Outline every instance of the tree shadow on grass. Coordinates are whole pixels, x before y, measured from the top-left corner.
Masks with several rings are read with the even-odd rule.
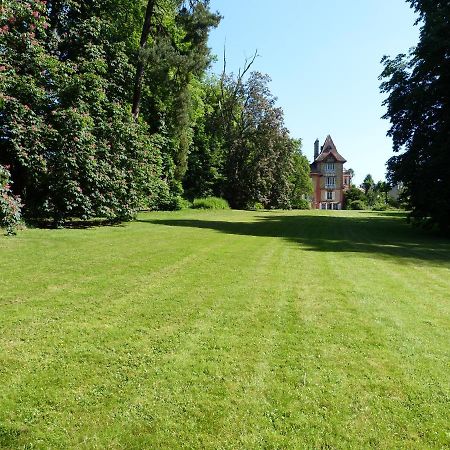
[[[360,253],[371,254],[378,257],[395,258],[401,263],[416,263],[420,261],[435,265],[450,267],[450,240],[416,229],[405,223],[404,216],[397,214],[393,216],[385,214],[349,216],[343,215],[323,215],[309,214],[295,215],[256,213],[252,222],[221,221],[196,219],[140,219],[139,222],[170,226],[208,229],[231,235],[242,235],[281,238],[300,246],[305,251]]]
[[[67,220],[63,222],[60,226],[57,226],[54,221],[50,220],[42,219],[29,219],[26,221],[26,225],[31,228],[50,229],[54,229],[58,228],[65,229],[91,229],[99,227],[104,227],[108,226],[121,227],[125,226],[125,222],[117,220],[99,218],[97,219],[93,219],[83,220],[79,219]]]
[[[360,214],[366,214],[364,215],[391,217],[403,218],[407,218],[409,213],[405,211],[401,210],[395,210],[393,211],[359,211]]]

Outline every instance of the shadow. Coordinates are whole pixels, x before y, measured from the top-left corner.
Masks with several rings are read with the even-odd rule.
[[[102,219],[76,220],[67,220],[57,226],[53,220],[41,219],[26,219],[26,225],[31,228],[48,229],[91,229],[99,227],[112,227],[110,226],[119,227],[124,226],[124,222],[118,220]]]
[[[387,213],[373,214],[369,217],[363,213],[357,216],[335,215],[323,215],[308,213],[300,215],[270,214],[257,212],[248,214],[254,221],[246,222],[205,220],[199,219],[153,219],[140,218],[138,222],[169,226],[209,229],[232,235],[242,235],[281,238],[300,246],[305,251],[332,252],[365,253],[381,257],[402,259],[402,262],[417,263],[418,260],[429,263],[450,266],[450,240],[414,228],[407,224],[402,213]]]
[[[405,219],[407,218],[409,213],[405,211],[360,211],[359,213],[361,214],[381,216],[392,217],[402,218]]]
[[[23,434],[22,430],[16,428],[8,427],[4,426],[0,424],[0,448],[6,448],[4,449],[13,448],[18,448],[21,435]]]

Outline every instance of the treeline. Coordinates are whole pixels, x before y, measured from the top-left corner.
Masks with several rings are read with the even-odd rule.
[[[250,61],[238,75],[225,74],[215,77],[207,73],[213,57],[207,44],[210,30],[219,25],[221,15],[210,10],[207,0],[5,0],[1,10],[0,35],[0,116],[1,214],[5,219],[9,208],[16,217],[18,207],[26,218],[51,220],[60,225],[70,218],[88,219],[94,217],[122,220],[131,219],[139,209],[179,209],[185,199],[211,195],[223,197],[235,208],[247,208],[259,204],[267,208],[304,207],[304,198],[310,191],[308,162],[301,152],[299,141],[292,139],[284,125],[283,115],[268,87],[269,77],[250,70]]]
[[[358,210],[362,210],[369,209],[377,211],[384,211],[388,209],[393,209],[404,208],[405,204],[402,193],[402,186],[397,185],[394,189],[387,181],[381,181],[375,182],[371,174],[367,174],[359,188],[353,185],[344,193],[344,203],[345,209]]]

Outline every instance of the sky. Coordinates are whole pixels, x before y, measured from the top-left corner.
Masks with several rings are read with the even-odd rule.
[[[286,125],[294,138],[302,138],[303,153],[312,161],[314,141],[318,138],[322,146],[327,134],[331,135],[338,150],[347,160],[346,166],[355,170],[355,184],[360,184],[369,172],[376,181],[385,179],[387,160],[393,155],[391,139],[386,136],[390,121],[380,119],[387,109],[381,105],[386,95],[379,92],[379,76],[383,68],[380,62],[383,55],[395,56],[416,45],[419,37],[419,27],[413,25],[417,17],[405,0],[210,0],[211,9],[220,12],[223,18],[218,28],[212,31],[209,44],[218,60],[211,69],[215,73],[221,73],[224,45],[226,49],[228,72],[236,72],[255,51],[260,55],[253,65],[253,69],[271,75],[270,89],[284,111]]]

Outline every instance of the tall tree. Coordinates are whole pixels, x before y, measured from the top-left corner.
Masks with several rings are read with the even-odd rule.
[[[375,191],[381,194],[383,194],[385,203],[388,203],[388,194],[392,187],[391,188],[390,184],[385,181],[381,181],[377,182],[374,189],[375,189]]]
[[[154,132],[164,133],[168,136],[166,152],[168,167],[174,167],[166,172],[169,177],[169,182],[175,191],[180,191],[182,179],[187,168],[187,155],[192,144],[193,128],[197,119],[201,113],[200,87],[203,76],[212,59],[207,43],[210,29],[217,26],[221,16],[209,10],[209,0],[148,0],[141,36],[136,66],[132,109],[135,119],[140,115],[149,125]]]
[[[228,75],[224,72],[220,80],[211,80],[204,101],[206,105],[203,117],[195,129],[194,147],[189,156],[189,168],[184,180],[187,190],[191,196],[216,194],[224,196],[234,208],[247,208],[259,203],[268,208],[282,208],[299,207],[302,199],[310,193],[309,164],[300,151],[300,143],[291,138],[284,124],[283,111],[276,106],[276,99],[271,93],[268,86],[270,77],[257,72],[252,72],[244,79],[254,59],[253,57],[236,76]]]
[[[291,173],[289,179],[291,187],[290,190],[290,203],[293,208],[304,208],[309,203],[308,198],[312,194],[313,190],[312,182],[310,176],[310,165],[308,160],[302,153],[301,148],[302,144],[300,140],[292,140],[293,150],[292,156],[293,162],[292,172]]]
[[[367,174],[362,183],[361,186],[364,190],[366,197],[367,195],[371,189],[373,189],[375,183],[371,174]]]
[[[152,193],[161,173],[161,163],[159,151],[151,141],[147,126],[131,119],[129,102],[124,92],[131,66],[123,45],[115,40],[115,33],[105,9],[106,2],[68,0],[60,1],[21,0],[7,2],[3,11],[1,51],[4,63],[1,80],[2,88],[0,107],[0,133],[3,146],[0,156],[0,163],[11,167],[14,194],[20,194],[25,206],[24,211],[28,217],[51,218],[58,224],[71,217],[89,218],[94,216],[115,219],[131,218],[144,199]]]
[[[389,94],[384,103],[388,108],[384,118],[391,120],[391,127],[388,133],[393,139],[394,152],[400,153],[388,160],[388,179],[393,185],[402,182],[412,211],[411,216],[416,222],[432,226],[436,224],[448,231],[450,227],[450,166],[449,162],[450,132],[450,2],[446,0],[407,0],[419,15],[418,23],[421,27],[419,44],[407,55],[401,54],[394,58],[383,57],[384,70],[379,78],[385,80],[381,85],[381,92]]]
[[[139,54],[136,66],[136,71],[134,85],[132,107],[132,113],[134,118],[137,119],[139,112],[142,93],[142,86],[145,67],[146,60],[145,51],[147,47],[153,21],[156,0],[148,0],[139,46]]]
[[[10,166],[14,194],[20,194],[28,217],[52,218],[59,223],[70,217],[87,218],[97,216],[120,219],[132,217],[139,206],[157,208],[173,208],[181,193],[181,180],[192,139],[192,128],[201,112],[201,79],[211,59],[207,41],[209,29],[218,24],[220,17],[209,11],[207,0],[156,0],[145,4],[141,0],[3,0],[0,19],[0,137],[2,145],[0,164]],[[135,93],[136,72],[139,77],[137,103]]]

